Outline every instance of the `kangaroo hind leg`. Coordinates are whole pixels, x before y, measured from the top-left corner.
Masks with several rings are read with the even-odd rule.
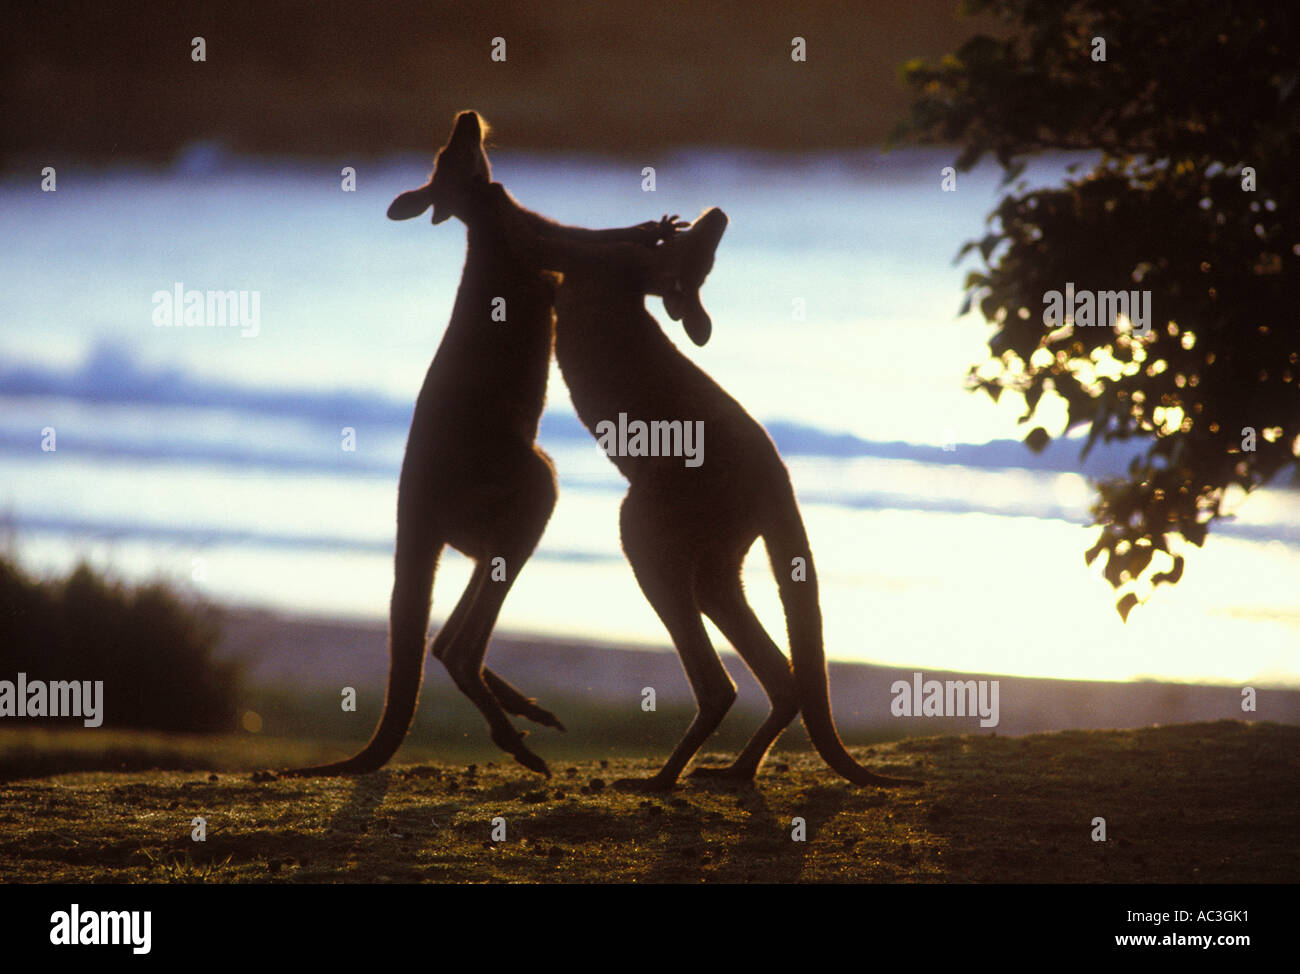
[[[741,579],[739,560],[718,571],[697,575],[697,588],[702,609],[711,618],[754,674],[770,701],[770,712],[733,763],[725,767],[697,767],[691,776],[752,780],[773,744],[799,712],[798,695],[790,662],[767,633],[746,599]]]
[[[524,733],[516,731],[485,677],[484,663],[489,637],[497,621],[504,600],[541,536],[557,499],[553,471],[542,455],[530,450],[520,456],[514,469],[494,482],[514,484],[514,489],[492,510],[491,531],[476,554],[479,559],[467,595],[470,599],[458,626],[444,646],[435,648],[458,688],[471,700],[487,720],[493,741],[528,769],[550,776],[546,762],[524,745]],[[498,558],[504,562],[504,579],[493,578]]]
[[[618,784],[644,790],[667,790],[675,784],[685,766],[719,725],[735,699],[737,690],[709,639],[693,592],[692,542],[685,532],[674,533],[675,515],[644,495],[638,495],[635,486],[625,499],[621,509],[621,532],[624,549],[641,589],[667,629],[675,645],[697,701],[697,714],[661,772],[643,781],[622,780]]]
[[[488,689],[507,713],[523,717],[538,724],[565,731],[565,726],[553,713],[537,705],[535,699],[526,696],[488,668],[484,667],[483,676]],[[440,661],[444,660],[447,651],[461,631],[470,608],[490,577],[489,566],[479,566],[483,568],[481,579],[477,570],[452,613],[437,633],[431,644],[431,654]]]

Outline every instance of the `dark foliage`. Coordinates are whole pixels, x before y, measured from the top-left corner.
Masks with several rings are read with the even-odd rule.
[[[156,582],[130,588],[100,575],[83,563],[64,579],[43,582],[28,575],[12,560],[0,555],[0,679],[14,681],[19,671],[30,681],[103,680],[103,727],[189,732],[215,732],[233,729],[240,686],[239,666],[213,657],[220,631],[216,609],[186,601],[170,586]],[[68,724],[68,718],[49,718],[49,723]]]
[[[956,167],[965,171],[989,153],[1003,166],[1008,192],[990,218],[990,233],[962,250],[978,249],[986,269],[968,274],[967,297],[994,326],[988,363],[971,368],[970,384],[996,398],[1006,389],[1024,395],[1028,424],[1048,392],[1065,398],[1069,428],[1090,425],[1084,453],[1098,440],[1135,440],[1144,447],[1125,477],[1101,481],[1093,514],[1101,533],[1086,559],[1106,553],[1105,577],[1121,594],[1117,607],[1124,618],[1153,584],[1177,582],[1185,568],[1178,538],[1200,547],[1232,487],[1247,493],[1296,467],[1300,446],[1300,212],[1300,7],[1256,0],[1220,5],[1180,0],[974,0],[967,12],[996,15],[1013,33],[1008,41],[976,36],[936,67],[909,61],[902,72],[915,97],[912,115],[894,137],[961,145]],[[1149,290],[1151,319],[1145,334],[1121,318],[1111,327],[1072,321],[1059,328],[1044,319],[1045,296],[1069,283],[1093,291]],[[1029,191],[1019,178],[1028,156],[1046,150],[1095,151],[1097,163],[1059,188]],[[1037,425],[1025,441],[1039,449],[1051,436]]]

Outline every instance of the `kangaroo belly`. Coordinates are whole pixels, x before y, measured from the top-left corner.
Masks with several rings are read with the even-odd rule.
[[[468,265],[449,325],[419,394],[412,434],[419,426],[425,435],[438,434],[443,437],[461,427],[478,431],[485,437],[507,435],[533,442],[543,408],[554,335],[553,284],[540,274],[527,275],[478,267],[472,274]]]

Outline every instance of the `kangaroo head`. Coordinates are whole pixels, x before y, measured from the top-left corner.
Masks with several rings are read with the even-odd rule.
[[[674,320],[680,321],[691,340],[700,347],[706,344],[712,333],[711,319],[700,300],[699,290],[713,267],[715,250],[729,222],[724,212],[715,206],[698,218],[688,231],[675,241],[683,247],[682,262],[668,282],[660,291],[666,312]]]
[[[418,216],[432,205],[432,223],[439,224],[454,215],[463,215],[472,190],[491,183],[491,169],[483,147],[486,125],[474,111],[465,111],[458,116],[450,139],[437,155],[432,176],[424,186],[400,194],[390,205],[387,214],[390,219],[403,220]]]

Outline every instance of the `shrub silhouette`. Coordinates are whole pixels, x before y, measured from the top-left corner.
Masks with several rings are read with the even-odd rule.
[[[31,577],[11,558],[0,554],[0,679],[14,681],[19,671],[29,680],[103,680],[102,727],[148,729],[176,732],[215,732],[233,729],[242,676],[240,664],[216,660],[214,652],[220,633],[219,610],[199,601],[186,599],[172,586],[158,581],[129,587],[80,563],[66,578],[46,581]],[[68,718],[27,718],[54,726],[73,726]]]
[[[1250,0],[1211,8],[1184,0],[1145,5],[1107,0],[968,0],[968,12],[994,14],[1014,35],[1004,40],[977,35],[937,66],[910,61],[902,72],[915,97],[912,115],[894,135],[960,146],[955,168],[966,171],[989,153],[1004,167],[1004,187],[1018,179],[1031,155],[1047,150],[1093,150],[1098,158],[1062,186],[1033,190],[1018,182],[990,215],[991,231],[962,250],[978,249],[986,267],[967,275],[966,309],[974,305],[994,328],[987,361],[971,369],[971,385],[996,399],[1007,390],[1024,396],[1028,424],[1048,392],[1068,410],[1067,429],[1090,426],[1083,454],[1097,441],[1136,441],[1128,475],[1099,481],[1092,519],[1100,531],[1087,562],[1106,552],[1105,579],[1121,593],[1116,606],[1123,618],[1158,585],[1182,578],[1188,546],[1201,547],[1214,523],[1231,515],[1233,500],[1269,483],[1300,482],[1300,354],[1295,313],[1300,297],[1300,190],[1294,167],[1300,151],[1300,15],[1289,5]],[[1045,321],[1044,302],[1068,283],[1085,290],[1145,290],[1151,298],[1149,332]],[[1041,449],[1052,436],[1039,424],[1025,438],[1030,449]]]

